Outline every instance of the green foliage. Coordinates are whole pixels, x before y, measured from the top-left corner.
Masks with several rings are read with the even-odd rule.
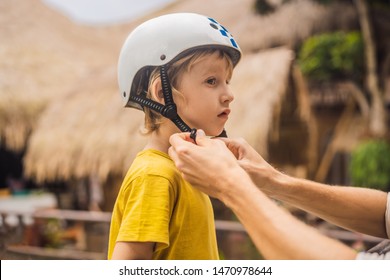
[[[390,144],[383,140],[370,140],[359,145],[357,149],[352,154],[350,169],[350,173],[353,185],[372,188],[381,190],[388,191],[390,187]]]
[[[360,32],[351,32],[347,33],[341,32],[335,32],[333,33],[327,33],[311,37],[304,42],[299,52],[298,62],[305,76],[314,81],[325,81],[343,79],[352,79],[358,81],[362,80],[364,69],[363,64],[364,58],[363,43]]]

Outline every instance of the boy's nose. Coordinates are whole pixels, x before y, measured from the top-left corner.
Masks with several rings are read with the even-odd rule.
[[[232,92],[229,88],[225,88],[225,89],[221,96],[221,102],[224,103],[230,103],[234,100],[234,96]]]

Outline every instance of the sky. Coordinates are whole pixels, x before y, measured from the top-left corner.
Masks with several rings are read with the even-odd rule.
[[[145,1],[135,0],[42,0],[42,2],[59,11],[76,23],[87,25],[109,25],[131,21],[132,20],[147,13],[160,8],[176,0],[149,0]]]

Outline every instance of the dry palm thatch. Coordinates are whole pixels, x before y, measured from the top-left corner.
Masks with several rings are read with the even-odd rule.
[[[185,1],[177,1],[174,5],[147,16],[149,17],[158,15],[162,13],[177,12],[194,12],[204,14],[213,17],[218,20],[227,27],[236,38],[245,53],[281,46],[294,47],[303,40],[316,33],[326,32],[337,29],[355,29],[359,26],[356,12],[353,6],[346,3],[338,2],[327,5],[322,5],[310,0],[296,0],[280,6],[274,13],[265,15],[256,14],[254,8],[255,0],[232,0],[223,2],[216,0],[201,1],[197,0],[187,0]],[[344,11],[341,17],[339,11]]]
[[[241,47],[247,52],[254,52],[258,50],[280,46],[286,46],[293,49],[305,39],[317,33],[327,32],[338,29],[356,29],[358,25],[357,15],[353,5],[346,3],[336,1],[329,5],[322,5],[310,0],[298,0],[291,1],[286,4],[279,6],[274,13],[263,15],[256,15],[253,11],[246,17],[241,18],[234,26],[234,34],[237,34]],[[339,11],[343,11],[341,17]]]
[[[231,118],[226,126],[230,137],[243,137],[257,150],[264,156],[267,154],[267,145],[269,134],[272,129],[273,122],[275,115],[279,114],[281,103],[283,100],[291,73],[291,66],[294,58],[294,54],[291,50],[284,48],[278,48],[272,50],[246,55],[236,68],[232,82],[232,89],[235,94],[235,99],[232,105],[232,111]]]
[[[110,173],[122,174],[128,166],[129,162],[142,147],[145,138],[139,133],[143,118],[143,113],[135,110],[123,110],[121,100],[117,94],[116,73],[115,69],[111,69],[93,77],[70,93],[52,102],[41,118],[38,126],[31,137],[28,150],[25,159],[26,174],[40,181],[64,180],[87,177],[91,174],[96,174],[103,182]]]
[[[23,1],[2,0],[0,4],[0,35],[1,39],[0,50],[0,133],[1,145],[15,151],[19,151],[25,148],[27,138],[33,129],[39,116],[50,100],[69,91],[79,80],[86,76],[94,69],[108,64],[115,55],[111,51],[107,52],[107,44],[102,45],[101,30],[76,25],[45,6],[39,0]]]

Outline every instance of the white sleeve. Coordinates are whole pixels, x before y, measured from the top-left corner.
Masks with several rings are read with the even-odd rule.
[[[390,252],[388,252],[384,254],[372,253],[365,252],[361,252],[357,254],[356,259],[357,260],[390,260]]]
[[[374,250],[375,251],[380,250],[382,254],[378,254],[377,252],[362,252],[358,253],[356,259],[361,260],[375,260],[386,259],[390,259],[390,252],[389,248],[390,236],[390,191],[387,196],[387,201],[385,215],[385,222],[386,232],[389,240],[385,240],[373,248]]]
[[[390,193],[389,191],[387,198],[387,205],[385,214],[385,218],[386,230],[388,238],[390,239]]]

